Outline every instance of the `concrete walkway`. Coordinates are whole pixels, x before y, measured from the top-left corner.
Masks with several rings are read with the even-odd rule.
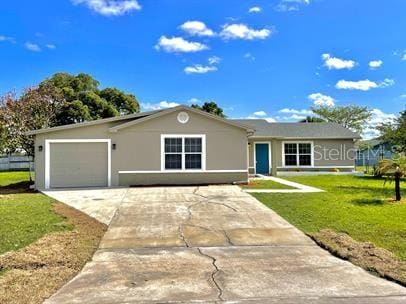
[[[314,187],[308,186],[298,183],[290,181],[280,178],[271,176],[259,175],[258,174],[259,178],[252,178],[252,180],[270,180],[275,182],[278,183],[289,186],[295,188],[293,189],[244,189],[244,192],[251,193],[308,193],[323,192],[325,191]]]
[[[184,187],[140,188],[78,191],[53,191],[48,194],[110,224],[97,252],[81,273],[44,303],[50,304],[85,303],[89,304],[126,303],[189,303],[193,302],[204,303],[364,303],[406,303],[406,289],[398,285],[376,277],[350,263],[336,258],[317,246],[307,237],[275,213],[236,186],[215,186],[211,187]]]

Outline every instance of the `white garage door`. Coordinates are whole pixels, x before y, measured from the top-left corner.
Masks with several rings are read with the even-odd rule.
[[[104,187],[108,186],[108,157],[109,147],[107,142],[54,142],[49,144],[49,188],[87,187]]]

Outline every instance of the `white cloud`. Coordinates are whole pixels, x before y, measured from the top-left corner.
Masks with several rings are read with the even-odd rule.
[[[165,36],[161,36],[156,46],[154,47],[158,50],[162,49],[165,51],[169,53],[178,53],[185,52],[183,53],[193,52],[197,52],[209,49],[207,45],[197,42],[188,41],[184,39],[181,37],[176,37],[168,38]]]
[[[36,52],[40,52],[41,50],[41,49],[38,44],[33,43],[29,42],[26,42],[24,46],[25,46],[25,48],[31,51]]]
[[[153,104],[151,103],[141,103],[141,106],[143,110],[147,110],[148,111],[153,110],[157,110],[169,108],[178,106],[179,104],[179,103],[167,101],[161,101],[161,102]]]
[[[262,8],[258,6],[253,6],[255,7],[251,7],[248,12],[251,13],[258,13],[262,12]]]
[[[265,111],[261,110],[259,111],[257,111],[246,117],[243,119],[263,119],[269,122],[276,122],[276,119],[272,117],[268,116],[268,115]]]
[[[355,61],[351,60],[346,60],[335,57],[333,57],[329,54],[325,53],[327,54],[322,54],[322,58],[324,61],[324,66],[331,70],[332,69],[338,69],[336,70],[343,69],[351,69],[355,67],[356,63]]]
[[[375,82],[367,79],[366,80],[354,81],[350,81],[342,80],[338,81],[335,87],[338,89],[355,90],[367,91],[371,89],[379,87],[377,86],[379,85]]]
[[[0,35],[0,42],[8,42],[15,43],[15,39],[13,37],[3,36],[5,35]]]
[[[276,122],[276,119],[272,117],[260,117],[253,115],[249,115],[249,116],[242,118],[245,119],[263,119],[267,121],[273,123],[271,122]]]
[[[253,113],[254,116],[263,117],[267,116],[267,113],[264,111],[258,111]]]
[[[255,61],[256,58],[250,53],[246,53],[245,55],[244,53],[244,58],[245,58],[251,61]]]
[[[199,99],[194,97],[192,98],[191,98],[186,102],[189,104],[199,104],[203,102]]]
[[[387,78],[385,79],[381,82],[379,83],[379,87],[383,88],[387,87],[392,86],[396,83],[395,82],[393,79],[389,79]]]
[[[293,115],[282,117],[283,120],[293,121],[292,120],[296,121],[305,119],[308,116],[296,114],[291,114]]]
[[[46,44],[46,46],[47,48],[52,50],[56,48],[57,47],[53,44]]]
[[[141,10],[141,6],[139,4],[137,0],[71,0],[75,5],[82,4],[86,5],[90,9],[95,12],[104,16],[120,16],[135,10]]]
[[[372,116],[371,117],[368,121],[366,125],[366,127],[363,134],[365,138],[372,138],[376,137],[380,135],[378,131],[377,132],[376,127],[382,123],[387,122],[392,122],[396,119],[396,115],[394,114],[389,113],[385,113],[381,110],[376,108],[371,111],[372,112]]]
[[[277,112],[286,114],[303,115],[311,115],[314,113],[310,110],[304,109],[296,110],[298,109],[284,108],[280,110]]]
[[[251,28],[244,24],[226,24],[225,26],[224,24],[222,31],[221,30],[220,35],[224,40],[235,39],[253,40],[257,39],[265,39],[269,37],[272,33],[272,31],[268,29],[264,29],[256,30]]]
[[[395,85],[395,81],[392,79],[387,78],[380,82],[371,81],[367,79],[365,80],[355,81],[351,81],[341,80],[337,82],[336,87],[338,89],[356,90],[367,91],[371,89],[378,88],[383,88]]]
[[[373,60],[369,62],[369,67],[372,69],[376,69],[382,66],[383,62],[382,60]]]
[[[293,11],[297,11],[299,10],[301,6],[310,4],[310,0],[281,0],[277,6],[275,8],[276,11],[285,12]]]
[[[308,97],[309,100],[313,101],[313,104],[317,106],[325,106],[332,107],[335,105],[335,101],[332,97],[319,93],[312,93],[314,94],[310,94]]]
[[[184,68],[184,72],[187,74],[204,74],[209,72],[213,72],[218,70],[216,66],[205,66],[198,64],[192,66],[188,66]]]
[[[200,21],[188,21],[186,22],[180,26],[181,29],[190,35],[195,36],[208,36],[210,37],[215,35],[214,31],[213,31],[206,26],[206,24]]]
[[[213,57],[209,57],[208,60],[209,64],[212,65],[219,64],[221,60],[221,58],[216,56],[211,56]]]
[[[403,94],[398,97],[402,99],[406,98],[406,94]]]

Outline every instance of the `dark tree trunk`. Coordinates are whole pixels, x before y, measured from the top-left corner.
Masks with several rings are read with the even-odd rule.
[[[400,170],[397,170],[395,174],[395,187],[396,201],[400,201],[401,200],[400,185],[400,180],[401,174]]]

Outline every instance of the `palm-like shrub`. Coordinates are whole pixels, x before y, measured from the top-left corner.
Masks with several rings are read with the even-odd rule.
[[[395,189],[396,201],[400,201],[401,199],[400,185],[400,181],[402,177],[406,176],[406,159],[405,155],[397,155],[393,160],[385,159],[380,161],[376,170],[376,174],[383,176],[389,179],[394,180],[395,184]]]

